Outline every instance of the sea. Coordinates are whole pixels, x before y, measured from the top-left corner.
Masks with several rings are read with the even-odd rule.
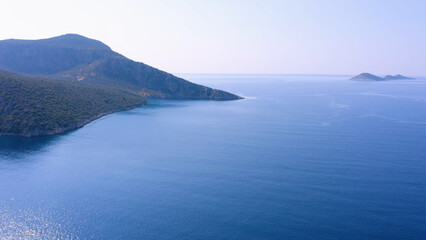
[[[191,81],[238,94],[246,99],[235,101],[202,101],[152,100],[144,107],[105,116],[81,128],[58,136],[30,138],[0,136],[0,239],[157,239],[162,240],[175,239],[241,239],[245,240],[278,239],[426,239],[426,78],[377,82],[350,81],[348,75],[259,75],[223,74],[178,74]]]

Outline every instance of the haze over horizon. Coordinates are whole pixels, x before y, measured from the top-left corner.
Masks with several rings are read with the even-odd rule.
[[[142,62],[166,71],[176,73],[251,73],[274,74],[282,73],[293,74],[357,74],[363,72],[370,72],[377,75],[398,74],[413,76],[426,76],[424,65],[426,53],[426,30],[425,1],[344,1],[308,1],[245,1],[241,0],[227,1],[197,1],[193,0],[179,1],[166,0],[156,1],[136,1],[130,0],[101,2],[77,0],[72,2],[47,0],[35,1],[18,1],[4,1],[3,6],[6,10],[0,16],[1,26],[0,39],[34,39],[47,38],[70,33],[74,33],[102,41],[116,51],[133,60]]]

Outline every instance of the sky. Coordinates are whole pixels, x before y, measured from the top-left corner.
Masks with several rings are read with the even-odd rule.
[[[75,33],[104,42],[114,50],[133,60],[142,62],[172,73],[227,73],[292,74],[357,74],[363,72],[369,72],[380,75],[398,73],[411,76],[426,76],[426,1],[422,0],[294,0],[150,0],[122,0],[108,1],[75,0],[71,1],[49,0],[26,1],[18,0],[0,0],[0,39],[36,39],[52,37],[68,33]]]

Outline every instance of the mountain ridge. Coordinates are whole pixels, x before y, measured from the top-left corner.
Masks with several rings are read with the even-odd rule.
[[[102,42],[76,34],[66,34],[56,37],[37,40],[22,40],[12,39],[0,41],[0,68],[9,71],[48,78],[71,81],[83,82],[100,85],[106,85],[128,89],[149,98],[186,99],[205,100],[236,100],[242,98],[231,93],[193,83],[143,63],[134,61],[114,51]]]
[[[40,39],[16,39],[12,38],[10,39],[0,40],[7,43],[18,44],[24,44],[33,41],[39,41],[36,43],[43,45],[59,46],[67,48],[93,49],[106,50],[113,51],[110,47],[98,40],[93,39],[77,34],[73,33],[70,33],[48,38]]]

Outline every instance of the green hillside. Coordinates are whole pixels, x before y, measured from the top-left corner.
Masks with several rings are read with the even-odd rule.
[[[37,40],[20,40],[12,39],[0,41],[0,69],[18,73],[71,81],[77,81],[100,85],[106,85],[129,89],[147,97],[156,98],[185,99],[224,100],[231,100],[240,99],[240,97],[228,92],[211,88],[193,83],[140,62],[133,61],[113,51],[104,43],[75,34],[68,34],[52,38]]]
[[[112,112],[128,109],[144,105],[145,99],[139,95],[126,90],[118,89],[110,87],[90,85],[77,82],[67,82],[24,76],[2,71],[0,71],[0,134],[5,135],[37,136],[40,135],[51,135],[78,128],[91,121],[99,117]]]

